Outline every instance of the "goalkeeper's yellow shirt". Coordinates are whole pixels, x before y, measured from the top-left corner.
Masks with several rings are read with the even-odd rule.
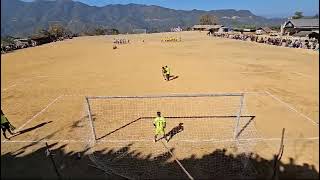
[[[165,67],[166,73],[166,74],[170,74],[170,70],[168,66],[166,69]]]
[[[163,117],[157,117],[154,119],[154,123],[156,126],[156,128],[162,128],[160,129],[165,128],[166,124],[165,118]]]

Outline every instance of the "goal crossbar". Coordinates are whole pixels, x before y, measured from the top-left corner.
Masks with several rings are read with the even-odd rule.
[[[94,142],[98,139],[96,133],[93,123],[93,120],[91,116],[91,109],[89,100],[92,99],[132,99],[153,98],[175,98],[192,97],[196,97],[194,98],[201,97],[216,97],[231,96],[235,96],[240,97],[240,105],[239,110],[236,115],[232,116],[225,116],[226,118],[228,117],[232,117],[236,119],[234,133],[234,139],[237,139],[239,123],[243,106],[244,93],[213,93],[209,94],[180,94],[160,95],[156,95],[136,96],[87,96],[85,97],[87,106],[87,111],[92,131],[93,139]],[[175,116],[171,117],[165,117],[168,118],[195,118],[195,116],[188,116],[183,117],[179,116]],[[206,118],[210,117],[212,116],[196,116],[198,118]],[[138,119],[150,118],[154,118],[152,117],[141,117]]]
[[[162,98],[179,97],[206,97],[223,96],[244,96],[244,93],[217,93],[215,94],[179,94],[161,95],[155,95],[137,96],[86,96],[86,99],[103,99],[128,98]]]
[[[232,127],[232,133],[219,132],[219,137],[227,138],[229,139],[204,139],[200,142],[234,142],[237,147],[241,148],[243,145],[241,137],[238,136],[249,123],[248,123],[239,131],[244,122],[239,120],[244,118],[242,117],[250,118],[249,122],[256,116],[241,114],[247,114],[245,110],[244,96],[246,93],[241,92],[239,93],[219,93],[179,94],[132,96],[85,96],[86,111],[89,122],[90,133],[88,141],[92,147],[96,144],[110,142],[123,142],[136,141],[135,137],[150,136],[142,131],[138,134],[130,134],[122,133],[116,134],[113,132],[118,132],[128,126],[137,127],[144,123],[132,125],[140,120],[150,119],[154,119],[153,113],[158,110],[166,114],[165,118],[176,119],[180,121],[186,122],[186,126],[195,119],[202,119],[206,123],[212,124],[214,119],[221,118],[232,118],[233,121],[229,121],[225,123],[217,122],[217,127]],[[188,176],[191,180],[193,178],[169,149],[169,153],[173,156],[182,169]],[[200,134],[196,141],[190,139],[180,141],[182,142],[199,142],[199,137],[208,136],[205,132]],[[245,170],[249,164],[245,160],[241,161]],[[139,139],[138,142],[149,142],[149,139]],[[111,140],[107,141],[103,140],[106,136]],[[124,135],[125,141],[123,138],[117,139],[110,139],[121,137]],[[196,132],[188,129],[188,132]],[[99,135],[102,129],[103,135]],[[210,128],[209,137],[212,130]],[[105,135],[105,130],[109,131]],[[180,119],[189,119],[185,121]]]

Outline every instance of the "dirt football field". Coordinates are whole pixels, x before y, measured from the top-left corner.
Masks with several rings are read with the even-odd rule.
[[[303,49],[295,49],[207,36],[205,32],[178,32],[169,33],[82,37],[56,42],[1,55],[1,108],[9,120],[20,132],[7,141],[1,136],[1,173],[3,177],[29,177],[100,178],[149,179],[183,178],[200,179],[216,177],[272,177],[274,170],[275,154],[280,158],[276,166],[276,176],[291,178],[319,178],[319,52]],[[168,143],[164,139],[154,142],[154,128],[152,123],[157,111],[161,111],[167,122],[166,132],[171,138]],[[167,65],[171,68],[172,77],[170,81],[165,81],[161,73],[161,67]],[[113,49],[114,38],[131,40],[129,44],[117,45],[118,49]],[[181,37],[182,42],[160,42],[167,36]],[[279,151],[284,127],[283,152]],[[53,156],[46,156],[46,142]],[[124,98],[101,98],[107,96],[131,96]],[[89,117],[87,102],[89,102],[90,112]],[[196,96],[186,97],[181,94]],[[148,98],[139,96],[153,96]]]

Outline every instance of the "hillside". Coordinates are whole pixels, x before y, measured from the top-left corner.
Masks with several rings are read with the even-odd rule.
[[[177,10],[156,6],[151,6],[134,4],[120,5],[109,5],[102,7],[90,6],[83,3],[77,2],[70,0],[61,0],[53,1],[37,0],[33,2],[25,2],[18,0],[1,0],[1,36],[8,35],[24,36],[32,33],[41,28],[46,28],[53,23],[59,23],[64,25],[74,32],[79,32],[92,29],[96,27],[113,28],[119,29],[122,32],[129,32],[136,28],[143,28],[149,31],[168,31],[171,27],[175,27],[179,26],[183,28],[191,27],[199,22],[199,16],[206,14],[211,14],[217,16],[221,24],[226,25],[233,25],[248,24],[260,26],[267,25],[279,25],[285,19],[269,19],[255,15],[247,10],[232,10],[234,9],[205,11],[199,10],[185,11],[187,10]]]

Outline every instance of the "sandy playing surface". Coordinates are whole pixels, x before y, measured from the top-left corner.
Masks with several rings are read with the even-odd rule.
[[[286,128],[286,139],[308,138],[312,140],[298,142],[288,141],[288,147],[284,154],[283,161],[288,162],[290,157],[295,158],[296,163],[300,164],[307,163],[315,166],[319,171],[319,151],[318,147],[319,119],[319,104],[318,100],[319,92],[319,53],[310,50],[285,48],[255,43],[209,37],[199,32],[183,32],[179,33],[165,33],[141,35],[128,35],[89,37],[82,37],[32,48],[24,49],[11,53],[1,55],[1,107],[11,122],[20,130],[36,126],[44,122],[51,122],[41,127],[11,139],[18,141],[34,141],[46,139],[53,140],[65,140],[84,141],[89,138],[87,128],[76,125],[85,117],[84,96],[106,96],[167,94],[176,93],[218,93],[259,92],[245,95],[245,114],[255,116],[253,124],[258,133],[259,138],[279,138],[281,134],[281,128]],[[272,159],[272,155],[278,151],[279,141],[269,143],[273,152],[268,152],[266,147],[268,143],[257,143],[251,150],[268,159]],[[179,77],[169,82],[164,81],[160,71],[163,65],[170,65],[172,73]],[[129,38],[131,43],[124,45],[118,45],[118,49],[112,50],[112,38]],[[171,34],[182,38],[182,42],[160,43],[161,39]],[[16,150],[18,146],[11,143],[2,143],[1,154]],[[207,152],[212,151],[215,146],[203,146],[208,148],[203,151],[194,150],[193,154],[203,155]],[[185,149],[183,153],[176,152],[179,159],[188,157]],[[148,133],[140,133],[142,139],[151,139]],[[209,136],[210,130],[203,131],[200,137]],[[105,134],[117,126],[115,121]],[[173,144],[178,147],[179,142],[173,140]],[[118,136],[114,135],[114,139],[125,139]],[[128,121],[119,122],[120,127]],[[191,138],[192,134],[188,133],[186,137]],[[186,125],[188,130],[189,120]],[[233,132],[230,128],[231,137]]]

